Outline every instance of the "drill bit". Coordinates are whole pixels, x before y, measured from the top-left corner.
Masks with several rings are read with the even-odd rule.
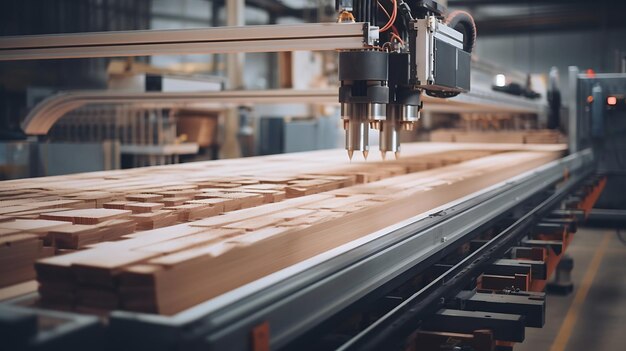
[[[350,161],[352,161],[354,151],[353,149],[349,149],[347,150],[348,156]]]
[[[395,159],[398,160],[400,157],[400,151],[397,151],[393,154],[395,155]]]
[[[366,161],[369,153],[369,152],[368,150],[364,150],[363,152],[363,156]]]
[[[388,152],[386,151],[394,152],[398,150],[400,143],[399,135],[398,131],[399,127],[399,123],[397,121],[397,106],[392,105],[388,105],[388,115],[386,120],[381,123],[379,143],[379,150],[382,152]]]
[[[381,157],[384,162],[386,159],[386,151],[380,151],[381,153]]]
[[[360,151],[367,152],[369,147],[368,144],[368,140],[369,124],[365,116],[361,113],[364,108],[363,104],[355,104],[351,109],[355,114],[347,119],[348,123],[347,124],[345,144],[346,149],[351,157],[354,151]]]

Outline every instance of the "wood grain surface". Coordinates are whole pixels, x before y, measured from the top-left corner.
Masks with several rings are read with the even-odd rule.
[[[418,143],[404,145],[400,160],[383,162],[378,155],[370,155],[370,162],[349,162],[343,150],[333,150],[92,173],[0,182],[0,288],[37,278],[41,304],[58,308],[85,310],[123,309],[170,315],[306,259],[509,178],[560,157],[564,150],[564,145]]]

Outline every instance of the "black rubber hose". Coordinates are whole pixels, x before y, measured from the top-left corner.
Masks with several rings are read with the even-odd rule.
[[[361,0],[362,18],[361,22],[367,22],[368,20],[368,9],[367,0]]]
[[[370,17],[371,22],[373,25],[377,25],[377,12],[378,14],[377,0],[370,0],[371,14],[371,19]]]
[[[450,13],[446,18],[446,24],[450,27],[463,33],[464,35],[464,50],[470,54],[474,48],[476,40],[477,31],[475,23],[473,18],[468,12],[462,11],[457,10]]]

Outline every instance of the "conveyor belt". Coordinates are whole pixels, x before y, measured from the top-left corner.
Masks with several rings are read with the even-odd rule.
[[[562,178],[566,170],[573,175],[588,169],[593,161],[593,154],[588,150],[540,167],[536,169],[375,233],[275,273],[173,316],[163,316],[121,311],[112,312],[110,319],[108,343],[129,348],[144,347],[163,349],[178,347],[245,350],[248,346],[250,330],[261,323],[268,322],[271,327],[271,346],[279,348],[288,344],[333,315],[378,288],[464,237],[469,232],[503,213]],[[21,298],[22,303],[28,298]]]

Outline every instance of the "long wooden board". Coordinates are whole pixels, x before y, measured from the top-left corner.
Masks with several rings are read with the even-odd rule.
[[[22,238],[32,247],[28,254],[9,245],[0,251],[0,259],[17,257],[22,264],[16,268],[0,268],[0,273],[12,279],[0,280],[0,286],[32,279],[34,261],[42,302],[48,305],[69,308],[125,309],[166,314],[172,314],[268,274],[392,224],[478,190],[559,157],[565,147],[556,145],[418,143],[405,145],[401,160],[384,162],[374,154],[370,162],[348,162],[342,150],[335,150],[84,174],[0,182],[0,211],[5,218],[0,224],[0,237],[28,234]],[[25,215],[30,222],[18,222]],[[54,253],[60,256],[40,259]]]

